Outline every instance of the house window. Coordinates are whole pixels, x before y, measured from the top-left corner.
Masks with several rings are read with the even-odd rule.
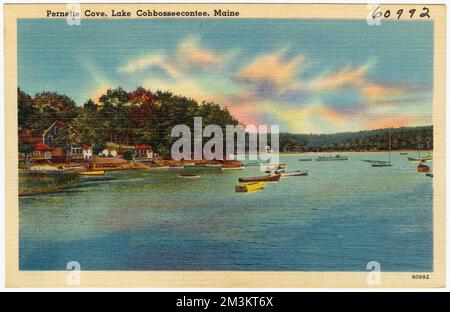
[[[54,131],[53,131],[55,135],[59,135],[60,133],[60,128],[57,126],[55,126],[54,129]]]
[[[53,140],[53,136],[49,135],[47,138],[47,140],[50,144]]]
[[[40,151],[35,151],[32,153],[36,156],[39,156],[40,155]]]
[[[71,153],[74,154],[83,154],[83,149],[81,148],[72,148]]]
[[[45,157],[47,158],[51,158],[52,156],[51,152],[45,152]]]

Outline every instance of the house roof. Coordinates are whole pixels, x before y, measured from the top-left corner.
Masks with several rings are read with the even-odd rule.
[[[81,144],[82,148],[85,149],[89,149],[90,147],[90,145],[88,144]]]
[[[138,147],[137,145],[135,149],[138,150],[152,150],[152,147],[151,147],[147,145],[139,145]]]
[[[47,145],[41,142],[39,143],[38,143],[34,146],[34,150],[37,151],[50,151],[53,149],[51,148]]]

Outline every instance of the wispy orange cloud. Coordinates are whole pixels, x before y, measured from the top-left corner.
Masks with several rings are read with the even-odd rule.
[[[227,53],[223,54],[214,52],[203,47],[198,37],[189,37],[181,42],[178,47],[175,58],[177,64],[181,66],[192,67],[199,67],[208,68],[220,66],[229,61],[233,54],[232,52]]]
[[[143,71],[153,67],[158,67],[165,71],[169,76],[173,78],[177,78],[181,76],[181,72],[167,60],[167,56],[160,54],[151,54],[134,59],[129,62],[125,65],[118,68],[118,71],[122,73],[131,74]]]
[[[337,89],[342,87],[355,86],[360,86],[365,83],[366,79],[366,74],[372,65],[372,63],[370,62],[358,67],[348,65],[341,69],[337,71],[317,77],[312,84],[312,88],[317,91],[329,91]]]
[[[302,70],[302,66],[304,63],[305,57],[301,55],[291,58],[285,58],[286,49],[282,49],[272,54],[265,55],[258,57],[252,62],[238,71],[236,76],[240,79],[256,82],[268,80],[279,86],[285,84],[290,84]]]
[[[392,85],[388,85],[376,83],[366,83],[360,87],[361,92],[365,99],[370,102],[393,100],[398,98],[407,94],[407,89],[403,87],[399,86]]]
[[[379,129],[384,128],[394,128],[410,126],[415,122],[414,118],[407,116],[385,117],[381,116],[380,119],[371,120],[367,122],[366,127],[367,130]]]

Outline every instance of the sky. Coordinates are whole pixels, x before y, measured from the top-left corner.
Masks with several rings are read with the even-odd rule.
[[[303,133],[330,133],[394,127],[430,125],[432,121],[433,65],[433,23],[429,21],[382,21],[381,25],[368,25],[365,20],[229,19],[137,19],[115,20],[82,20],[80,26],[70,26],[64,20],[22,19],[18,21],[18,86],[32,95],[39,92],[54,91],[69,96],[80,106],[89,99],[97,100],[107,89],[120,86],[129,91],[141,85],[151,90],[169,91],[200,101],[212,101],[228,109],[242,124],[265,125],[279,125],[282,132]]]

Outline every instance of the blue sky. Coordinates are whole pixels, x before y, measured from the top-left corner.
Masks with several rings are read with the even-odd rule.
[[[120,86],[130,91],[140,85],[153,90],[167,90],[202,101],[212,101],[227,107],[242,122],[248,124],[279,124],[282,131],[305,133],[328,133],[388,127],[431,125],[433,80],[433,23],[429,21],[382,22],[379,26],[370,26],[364,21],[331,20],[219,19],[166,19],[82,20],[81,26],[70,26],[63,20],[23,19],[18,22],[18,43],[19,87],[30,94],[45,91],[54,91],[70,96],[80,105],[90,98],[95,100],[108,88]]]

